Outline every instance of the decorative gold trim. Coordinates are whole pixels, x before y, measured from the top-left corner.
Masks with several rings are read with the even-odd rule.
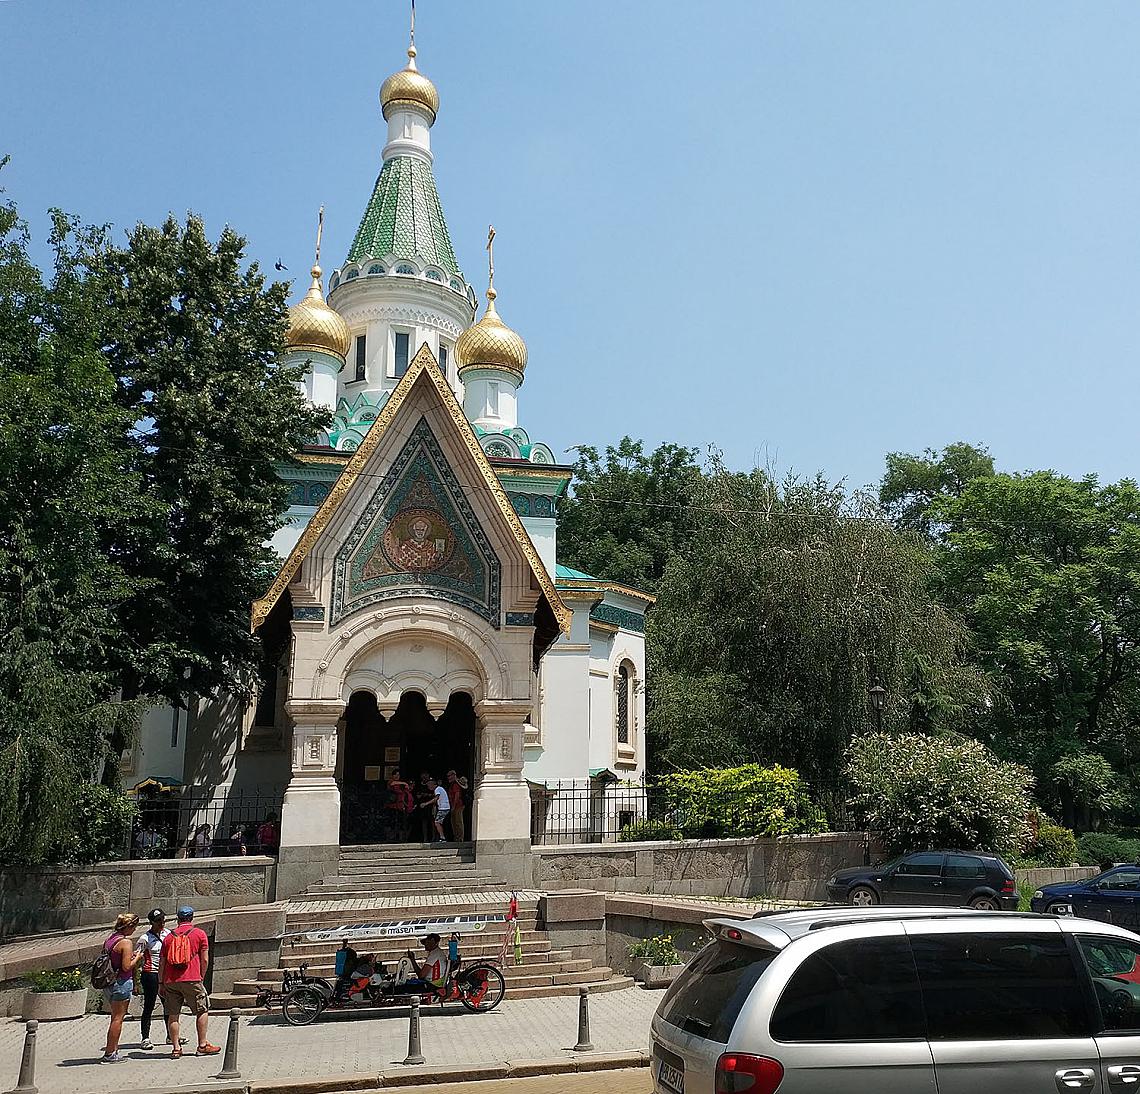
[[[613,635],[618,633],[620,629],[616,624],[606,623],[598,620],[590,619],[589,624],[590,630]]]
[[[607,591],[643,601],[648,605],[656,604],[656,596],[616,583],[600,581],[592,581],[566,578],[558,580],[559,587],[566,591],[573,589]]]
[[[327,496],[302,533],[264,596],[253,603],[251,615],[251,633],[261,625],[299,569],[302,562],[359,476],[419,378],[426,373],[465,443],[502,516],[521,547],[555,616],[561,632],[568,635],[573,613],[564,603],[497,477],[428,345],[424,343],[373,423],[361,444],[353,454]]]
[[[336,456],[299,453],[292,457],[292,461],[304,464],[329,465],[346,465],[351,457],[348,453]]]

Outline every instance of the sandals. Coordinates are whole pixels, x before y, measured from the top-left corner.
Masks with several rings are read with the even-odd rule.
[[[170,1057],[172,1059],[180,1059],[183,1055],[183,1051],[181,1047],[176,1046],[172,1050]]]

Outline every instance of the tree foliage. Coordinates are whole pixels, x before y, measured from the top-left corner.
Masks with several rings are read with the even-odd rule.
[[[838,786],[847,741],[872,723],[867,689],[879,681],[889,692],[884,723],[901,726],[916,718],[934,729],[967,725],[985,701],[984,682],[962,656],[968,638],[963,628],[933,597],[931,554],[916,536],[894,530],[873,498],[848,494],[821,478],[775,481],[764,471],[734,474],[715,461],[695,489],[696,529],[669,562],[650,621],[649,722],[660,770],[751,762],[795,766],[821,791]]]
[[[607,446],[603,455],[592,446],[579,446],[572,495],[559,505],[559,560],[595,576],[650,591],[656,588],[668,562],[690,536],[695,522],[691,507],[693,487],[701,479],[696,450],[665,443],[647,455],[642,442],[626,437],[616,446]]]
[[[854,738],[848,750],[847,774],[853,789],[851,804],[892,852],[900,853],[931,848],[956,847],[986,850],[1001,854],[1021,852],[1030,834],[1032,775],[1023,766],[1000,761],[977,740],[927,735],[872,733]]]
[[[1093,476],[1078,481],[1049,471],[1022,475],[1001,474],[975,480],[957,497],[941,499],[935,510],[946,531],[938,557],[944,600],[967,619],[980,663],[991,673],[1001,697],[986,728],[986,737],[1001,754],[1029,762],[1044,784],[1051,766],[1067,753],[1096,751],[1127,768],[1136,761],[1133,728],[1140,705],[1140,492],[1130,480],[1102,487]]]
[[[937,535],[937,517],[933,510],[936,502],[961,495],[973,480],[994,474],[994,461],[987,449],[956,441],[939,452],[928,448],[920,455],[889,453],[886,457],[886,469],[880,488],[879,497],[886,513],[898,528],[914,531],[931,540]]]
[[[32,862],[79,847],[76,826],[86,823],[82,795],[93,779],[117,780],[119,752],[130,742],[143,700],[241,687],[255,672],[258,648],[248,632],[249,607],[273,562],[265,546],[285,506],[285,489],[273,469],[323,424],[323,416],[307,409],[295,385],[299,373],[280,364],[286,319],[285,286],[268,286],[255,266],[245,265],[242,239],[228,230],[213,244],[196,218],[132,231],[125,246],[114,246],[105,230],[86,228],[60,213],[53,214],[53,266],[47,279],[29,258],[27,228],[11,203],[0,206],[0,518],[0,859]]]

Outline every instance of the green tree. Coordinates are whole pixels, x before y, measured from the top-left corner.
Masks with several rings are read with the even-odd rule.
[[[854,791],[850,802],[870,827],[879,834],[890,851],[900,853],[938,847],[957,847],[1009,854],[1021,851],[1030,835],[1032,776],[1024,766],[1000,761],[978,741],[938,736],[874,733],[854,738],[847,753],[847,774]]]
[[[937,535],[937,522],[931,509],[939,499],[960,496],[973,479],[994,474],[993,460],[987,449],[956,441],[939,452],[928,448],[923,454],[889,453],[886,458],[886,471],[880,486],[879,498],[886,512],[897,527],[917,532],[930,539]]]
[[[616,447],[607,446],[603,457],[595,447],[579,446],[572,495],[561,504],[559,512],[559,554],[568,564],[595,576],[650,591],[655,589],[671,557],[687,539],[695,525],[691,504],[692,492],[701,475],[696,450],[664,443],[647,456],[642,442],[626,437]]]
[[[81,812],[78,799],[84,781],[97,778],[113,738],[127,736],[137,711],[112,700],[116,682],[106,654],[120,644],[116,612],[144,587],[126,570],[115,545],[129,541],[154,512],[123,443],[132,419],[115,401],[115,385],[101,357],[93,306],[82,277],[82,253],[100,238],[97,232],[78,232],[68,219],[56,213],[50,241],[55,255],[51,279],[46,282],[27,254],[28,233],[13,204],[0,205],[0,421],[0,862],[36,861],[71,841]]]
[[[776,482],[763,471],[735,475],[715,460],[693,495],[699,520],[693,534],[668,564],[649,625],[651,758],[658,769],[779,763],[799,770],[821,791],[838,786],[847,740],[873,723],[867,689],[878,680],[888,691],[884,723],[898,726],[919,717],[931,729],[968,726],[986,703],[985,680],[965,661],[966,631],[934,598],[932,552],[916,535],[894,530],[873,498],[848,494],[820,478]]]
[[[249,632],[249,610],[277,562],[267,545],[287,504],[287,488],[275,472],[327,423],[327,414],[308,407],[296,386],[303,373],[283,363],[283,338],[287,324],[287,285],[267,283],[257,264],[245,261],[245,240],[228,228],[212,243],[200,219],[191,215],[184,226],[171,218],[160,227],[137,226],[124,245],[93,248],[87,260],[88,287],[99,306],[98,336],[122,408],[132,417],[131,464],[148,495],[158,503],[152,520],[130,541],[118,544],[124,566],[143,589],[123,606],[117,624],[130,641],[117,648],[116,666],[126,695],[149,694],[177,703],[184,694],[249,689],[256,675],[259,645]]]
[[[1095,821],[1108,817],[1124,809],[1128,803],[1117,773],[1109,761],[1098,752],[1076,751],[1064,756],[1049,768],[1052,780],[1058,791],[1063,819],[1069,825],[1078,824],[1083,831],[1090,829]]]
[[[1133,481],[1101,486],[1093,475],[1080,480],[1045,471],[1022,475],[1003,474],[974,479],[957,497],[942,497],[932,510],[945,532],[939,559],[944,600],[967,619],[981,664],[993,675],[1000,697],[986,726],[986,738],[1000,754],[1031,764],[1043,785],[1050,783],[1050,766],[1070,752],[1097,751],[1124,769],[1136,762],[1133,728],[1140,702],[1140,492]]]

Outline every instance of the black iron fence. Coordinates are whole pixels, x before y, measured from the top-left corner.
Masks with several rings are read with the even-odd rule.
[[[213,792],[202,792],[184,788],[160,792],[135,799],[139,812],[130,837],[130,846],[123,848],[123,857],[163,859],[251,854],[276,854],[279,841],[279,821],[283,792],[279,789],[219,789]]]
[[[793,801],[782,799],[764,802],[752,788],[696,784],[680,789],[676,783],[647,776],[634,780],[593,779],[530,782],[531,816],[531,842],[535,845],[599,843],[688,838],[748,838],[776,831],[783,833],[858,830],[858,826],[841,790],[815,793],[801,783],[799,796]]]

